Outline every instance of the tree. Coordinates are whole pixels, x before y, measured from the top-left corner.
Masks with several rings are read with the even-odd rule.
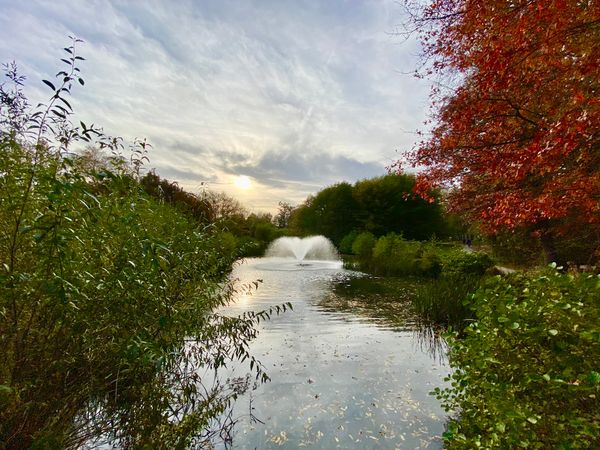
[[[292,221],[293,227],[312,234],[321,234],[329,238],[338,246],[343,237],[351,231],[356,225],[356,215],[357,205],[352,193],[353,187],[348,183],[342,182],[319,191],[314,197],[309,197],[306,202],[294,211]]]
[[[435,185],[458,186],[450,197],[451,205],[465,212],[469,218],[480,221],[488,232],[530,226],[541,238],[548,257],[553,259],[552,239],[561,233],[575,233],[583,227],[597,227],[600,221],[600,95],[599,87],[600,47],[600,3],[589,0],[492,0],[486,1],[436,0],[424,8],[415,20],[421,35],[429,74],[458,77],[461,82],[448,94],[443,96],[440,89],[434,90],[435,125],[429,137],[418,145],[412,159],[413,164],[427,167],[419,179],[418,190],[425,192]]]
[[[278,228],[284,228],[288,227],[290,218],[294,207],[288,203],[279,201],[279,207],[277,215],[275,216],[273,220],[275,224]]]
[[[390,232],[402,233],[405,238],[410,239],[424,240],[429,238],[434,234],[443,234],[443,223],[441,205],[437,202],[429,203],[421,198],[410,195],[415,183],[415,176],[394,174],[360,181],[353,186],[353,195],[357,204],[357,215],[360,228],[371,232],[376,236],[382,236]]]

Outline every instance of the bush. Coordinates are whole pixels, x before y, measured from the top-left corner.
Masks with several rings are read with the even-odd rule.
[[[419,242],[403,240],[402,236],[391,233],[379,238],[373,250],[372,261],[372,268],[376,273],[388,276],[403,276],[418,274],[418,264],[417,260],[421,253],[421,245]]]
[[[458,415],[449,425],[444,437],[447,448],[600,448],[600,372],[600,279],[596,276],[572,276],[553,271],[534,278],[527,278],[521,275],[505,279],[495,277],[487,281],[474,295],[470,305],[478,320],[467,328],[465,338],[447,337],[451,348],[449,356],[454,372],[449,378],[452,387],[435,391],[448,411],[455,411]]]
[[[73,141],[94,141],[118,154],[121,141],[103,135],[99,130],[71,125],[69,103],[64,99],[78,75],[75,41],[67,50],[67,70],[58,74],[57,86],[47,81],[53,92],[49,105],[31,113],[20,89],[23,80],[11,65],[7,74],[13,85],[0,85],[0,300],[0,446],[8,448],[76,448],[96,436],[111,436],[119,448],[153,448],[159,443],[167,449],[199,446],[223,425],[217,420],[237,394],[236,389],[218,384],[204,388],[198,374],[200,367],[215,371],[230,359],[251,357],[246,350],[261,314],[236,318],[222,317],[212,312],[230,300],[234,287],[226,280],[234,257],[232,236],[215,234],[211,227],[198,226],[169,204],[161,204],[145,194],[139,181],[139,168],[144,159],[145,143],[135,147],[130,166],[121,155],[112,158],[99,168],[79,163],[68,150]]]
[[[339,247],[339,251],[343,254],[352,254],[354,253],[352,247],[355,240],[358,235],[358,233],[355,229],[345,236],[344,237],[341,241]]]
[[[482,276],[490,268],[494,266],[494,263],[490,257],[484,253],[472,252],[467,252],[462,249],[457,249],[442,255],[442,271],[444,274],[465,275],[477,275]]]
[[[359,260],[360,265],[365,264],[371,259],[374,246],[376,242],[376,239],[372,233],[367,232],[363,232],[356,237],[352,245],[352,252],[356,255]]]
[[[416,265],[418,274],[426,277],[437,278],[440,274],[443,268],[439,250],[435,244],[426,244],[422,246],[416,261]]]

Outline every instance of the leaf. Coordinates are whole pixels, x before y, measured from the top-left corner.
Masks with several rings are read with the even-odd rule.
[[[45,83],[48,86],[54,91],[56,91],[56,89],[54,85],[54,84],[47,80],[42,80],[44,84]]]
[[[559,331],[555,329],[552,329],[548,330],[548,333],[553,336],[556,336],[559,332]]]
[[[62,97],[58,96],[57,98],[63,102],[69,109],[71,112],[72,110],[72,108],[69,102]]]
[[[82,78],[78,78],[78,82],[83,86],[85,84],[83,79]]]

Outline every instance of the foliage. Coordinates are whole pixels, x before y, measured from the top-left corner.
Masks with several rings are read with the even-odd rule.
[[[371,233],[367,232],[363,232],[356,237],[353,242],[352,247],[352,251],[358,258],[360,263],[364,265],[368,263],[371,259],[374,247],[376,243],[376,237]]]
[[[543,265],[544,261],[543,252],[539,239],[531,236],[531,230],[524,228],[520,228],[512,230],[503,230],[488,238],[493,256],[501,263],[513,267],[527,267]]]
[[[418,270],[417,260],[420,255],[421,243],[414,241],[406,241],[401,236],[391,233],[379,238],[375,245],[369,267],[375,273],[387,276],[404,276],[416,274]]]
[[[445,274],[438,278],[423,282],[418,285],[412,300],[413,307],[425,323],[445,327],[451,327],[460,333],[475,316],[466,301],[477,289],[481,280],[480,276],[473,274],[468,275],[452,274]]]
[[[67,69],[58,73],[58,83],[43,81],[53,92],[49,103],[31,111],[21,90],[24,79],[18,76],[15,65],[7,67],[8,82],[0,86],[0,328],[0,346],[4,354],[0,366],[0,440],[2,448],[74,448],[95,437],[108,434],[123,448],[153,447],[159,443],[166,448],[182,448],[201,444],[228,425],[218,420],[241,389],[215,382],[213,373],[232,359],[250,359],[258,378],[267,378],[255,360],[247,352],[247,342],[256,335],[255,323],[268,316],[269,311],[230,318],[212,312],[229,301],[235,288],[226,280],[234,257],[229,236],[198,225],[169,204],[162,204],[145,194],[139,182],[139,171],[146,158],[144,140],[134,146],[130,165],[120,153],[120,141],[82,123],[76,127],[70,123],[71,107],[67,97],[75,81],[83,85],[75,51],[75,41],[65,49]],[[88,164],[70,156],[70,146],[84,140],[112,152],[101,165]],[[202,367],[209,373],[208,380],[200,376]]]
[[[487,281],[470,300],[470,306],[478,320],[468,327],[464,339],[449,336],[450,361],[455,370],[449,377],[450,388],[435,391],[448,411],[456,411],[457,417],[450,424],[444,436],[448,448],[600,448],[600,375],[598,371],[600,364],[600,278],[590,275],[571,276],[551,270],[544,274],[529,278],[521,275],[506,279],[495,277]]]
[[[474,252],[468,252],[461,249],[454,249],[453,251],[445,252],[441,257],[443,269],[443,273],[449,275],[473,275],[482,276],[490,268],[495,264],[490,257],[486,253]]]
[[[352,231],[345,236],[344,236],[339,245],[339,249],[342,254],[352,254],[353,252],[352,247],[354,242],[356,238],[359,234],[357,230],[352,230]]]
[[[351,184],[343,182],[321,190],[315,197],[310,197],[294,211],[290,220],[292,226],[297,233],[303,235],[312,234],[323,235],[331,239],[334,244],[338,245],[343,237],[355,227],[356,221],[356,203],[353,197]]]
[[[426,243],[415,241],[406,240],[400,235],[390,233],[377,239],[370,233],[361,233],[353,240],[352,251],[356,254],[361,269],[377,275],[388,276],[411,276],[438,277],[443,270],[442,255],[448,252],[434,241]]]
[[[427,239],[434,235],[445,235],[448,230],[443,217],[441,205],[437,202],[428,202],[411,194],[415,181],[414,177],[409,175],[388,175],[367,180],[363,180],[351,185],[347,183],[339,183],[325,189],[310,197],[293,212],[290,222],[292,229],[298,234],[322,234],[331,239],[338,247],[341,243],[342,239],[352,232],[367,231],[379,237],[392,232],[401,233],[410,239]],[[346,241],[346,248],[350,247]]]
[[[222,236],[224,246],[223,251],[232,252],[240,256],[262,256],[271,241],[284,235],[285,231],[274,224],[270,215],[248,214],[241,204],[236,200],[223,193],[217,193],[206,189],[200,194],[195,194],[185,191],[175,182],[160,178],[154,171],[150,171],[139,181],[146,192],[161,202],[165,202],[174,206],[189,218],[200,225],[210,225],[226,234]],[[291,211],[291,206],[281,203],[282,212]],[[281,211],[279,217],[275,219],[281,225],[283,219],[288,220],[289,218],[281,217]]]
[[[590,228],[599,229],[600,215],[600,104],[598,100],[600,55],[597,48],[600,37],[600,4],[590,1],[501,1],[469,2],[465,0],[441,0],[432,2],[416,15],[414,23],[421,34],[426,60],[430,62],[427,73],[449,78],[452,89],[443,94],[438,86],[434,92],[435,125],[429,137],[419,145],[412,162],[427,168],[418,185],[423,192],[435,185],[457,186],[450,197],[450,203],[492,231],[531,225],[540,237],[548,258],[555,260],[558,256],[551,241],[557,234],[567,233],[584,240],[580,230]],[[600,242],[596,231],[596,249]]]
[[[160,178],[155,171],[150,171],[145,176],[140,179],[140,183],[146,193],[162,201],[173,205],[184,213],[200,223],[210,223],[216,221],[216,212],[214,206],[214,202],[210,202],[201,196],[187,192],[175,182]]]
[[[410,195],[415,183],[415,177],[407,175],[388,175],[357,182],[353,188],[353,195],[357,203],[356,215],[359,228],[371,232],[378,237],[393,232],[401,234],[407,239],[412,240],[426,240],[436,234],[441,235],[445,234],[441,205],[437,202],[429,203],[421,198]]]
[[[289,225],[290,218],[294,209],[294,207],[288,203],[279,201],[279,205],[278,212],[273,219],[273,223],[279,228],[287,228]]]

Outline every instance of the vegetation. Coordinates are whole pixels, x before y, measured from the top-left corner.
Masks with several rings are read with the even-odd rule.
[[[466,329],[466,336],[461,339],[449,335],[450,361],[455,370],[450,377],[451,388],[435,391],[448,410],[460,413],[450,424],[444,436],[447,448],[598,448],[600,444],[600,372],[600,336],[598,325],[600,318],[600,280],[594,275],[570,275],[551,270],[534,278],[517,275],[507,279],[496,277],[489,280],[480,288],[469,303],[478,319]]]
[[[202,202],[195,208],[182,207],[190,198],[173,188],[176,207],[145,194],[148,187],[139,181],[139,171],[146,158],[144,141],[134,144],[129,164],[121,154],[122,142],[82,123],[73,127],[68,97],[75,83],[83,84],[74,47],[81,41],[75,40],[66,50],[66,68],[58,73],[56,83],[43,80],[53,93],[49,103],[31,110],[22,92],[23,78],[18,75],[14,64],[5,68],[9,81],[0,86],[0,338],[0,443],[1,448],[74,448],[97,436],[107,436],[124,448],[156,446],[175,448],[199,445],[229,426],[220,421],[231,402],[249,383],[245,379],[229,385],[199,376],[201,367],[215,372],[229,360],[250,358],[258,379],[267,377],[247,351],[247,343],[255,334],[254,325],[270,312],[253,313],[237,318],[222,317],[212,311],[230,301],[234,287],[226,281],[235,255],[222,232],[213,226]],[[112,153],[100,164],[90,164],[88,159],[69,152],[76,142],[89,142]]]
[[[474,322],[448,338],[452,368],[451,386],[435,391],[453,417],[444,436],[447,448],[600,448],[599,420],[599,311],[600,283],[597,275],[576,274],[573,266],[597,264],[600,256],[600,196],[598,72],[599,7],[595,2],[535,1],[505,1],[469,2],[462,0],[442,0],[429,3],[414,14],[412,24],[422,38],[427,74],[447,79],[452,88],[444,91],[440,82],[433,92],[435,121],[430,136],[418,145],[410,162],[425,169],[416,182],[416,190],[426,199],[433,187],[447,187],[450,210],[458,212],[490,235],[491,250],[504,261],[530,267],[540,263],[539,250],[544,252],[546,262],[566,263],[562,273],[553,270],[547,273],[482,279],[478,290],[453,307],[468,309]],[[415,297],[429,309],[426,299],[442,298],[457,285],[443,276]]]
[[[292,212],[289,222],[291,231],[298,235],[321,234],[332,240],[334,244],[347,250],[351,248],[348,235],[354,236],[361,232],[368,232],[377,237],[392,233],[402,234],[408,239],[425,240],[435,235],[444,236],[453,232],[444,219],[441,205],[437,202],[431,203],[411,194],[415,183],[415,177],[408,175],[388,175],[377,178],[359,181],[353,185],[344,182],[329,187],[310,197]]]
[[[434,92],[435,125],[430,137],[420,144],[412,159],[412,164],[426,167],[426,172],[420,176],[418,187],[425,193],[437,185],[455,186],[450,195],[451,204],[492,233],[504,229],[520,229],[539,238],[549,261],[557,261],[555,237],[563,235],[580,241],[579,263],[597,255],[600,244],[600,166],[599,162],[600,128],[600,105],[598,101],[598,77],[600,28],[598,21],[600,10],[597,3],[586,1],[505,1],[469,2],[462,0],[433,1],[418,13],[414,24],[421,33],[426,59],[431,62],[428,73],[455,79],[460,74],[460,83],[444,95],[439,89]]]
[[[172,205],[189,218],[200,225],[210,225],[221,232],[222,239],[226,242],[230,252],[240,256],[262,256],[270,242],[286,234],[286,230],[281,228],[287,225],[287,221],[292,207],[286,203],[280,202],[280,213],[273,219],[270,214],[249,214],[245,208],[236,200],[223,193],[218,193],[206,190],[199,194],[188,193],[175,182],[160,178],[153,170],[141,178],[140,182],[145,192],[158,200]]]

